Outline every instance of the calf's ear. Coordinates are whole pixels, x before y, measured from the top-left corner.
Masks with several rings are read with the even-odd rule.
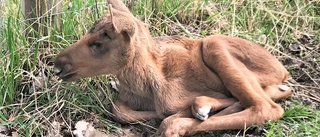
[[[113,5],[113,8],[118,10],[119,11],[125,12],[133,16],[131,12],[130,11],[121,0],[107,0],[108,5]]]
[[[108,9],[109,7],[109,11],[111,18],[111,19],[113,26],[118,33],[119,33],[125,32],[131,38],[135,35],[137,26],[136,27],[136,22],[134,21],[134,17],[131,15],[125,12],[119,11],[113,8],[111,4],[109,4]]]

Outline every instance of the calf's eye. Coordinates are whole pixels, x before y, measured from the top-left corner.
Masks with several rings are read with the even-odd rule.
[[[99,43],[95,43],[97,44],[94,44],[94,48],[99,49],[103,48],[101,47],[103,46]]]
[[[103,49],[101,48],[103,47],[101,43],[93,43],[89,45],[92,49],[97,50]]]

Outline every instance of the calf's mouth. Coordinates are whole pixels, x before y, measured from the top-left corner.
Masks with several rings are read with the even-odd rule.
[[[76,79],[77,72],[75,71],[67,71],[59,68],[55,66],[53,70],[54,74],[56,75],[61,79],[65,81],[71,81]]]

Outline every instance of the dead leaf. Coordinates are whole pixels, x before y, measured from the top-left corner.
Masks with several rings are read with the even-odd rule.
[[[76,130],[73,131],[73,134],[77,137],[107,137],[109,136],[104,133],[95,129],[92,125],[93,124],[91,124],[87,122],[82,120],[83,121],[78,121],[75,126]]]

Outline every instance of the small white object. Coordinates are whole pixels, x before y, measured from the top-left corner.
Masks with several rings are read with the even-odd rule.
[[[73,131],[73,134],[77,137],[107,137],[109,136],[104,133],[95,129],[92,124],[91,122],[91,124],[83,120],[79,121],[78,121],[75,126],[76,130]]]
[[[118,86],[119,84],[120,86],[119,80],[114,76],[109,76],[108,79],[110,83],[111,87],[112,88],[117,91],[119,91]]]
[[[73,6],[72,2],[69,2],[68,5],[69,8],[72,8],[72,4]]]
[[[111,87],[117,91],[118,91],[118,89],[116,81],[110,81]]]
[[[58,68],[54,67],[53,70],[53,71],[55,74],[59,74],[62,70]]]
[[[205,120],[208,118],[210,110],[211,110],[211,107],[209,106],[206,106],[199,108],[197,113],[195,117],[199,119],[204,121]]]
[[[289,89],[289,87],[285,85],[278,85],[278,87],[281,91],[285,91]]]
[[[81,120],[83,121],[78,121],[75,126],[75,129],[77,129],[73,131],[73,134],[77,137],[85,137],[84,134],[85,132],[88,128],[89,123],[88,122]]]

